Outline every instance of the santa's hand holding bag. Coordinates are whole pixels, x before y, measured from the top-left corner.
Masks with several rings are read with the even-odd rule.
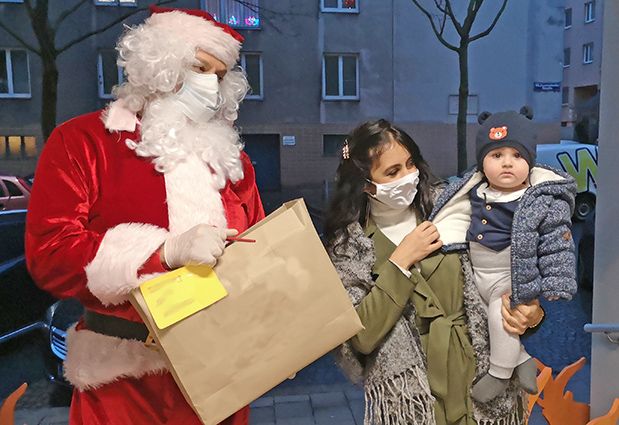
[[[68,351],[64,373],[75,389],[70,412],[70,424],[197,424],[201,422],[178,389],[160,353],[145,346],[147,329],[127,299],[127,294],[146,280],[169,269],[191,264],[214,264],[223,251],[226,238],[243,231],[264,217],[252,166],[232,125],[237,116],[238,106],[249,88],[244,73],[235,67],[243,38],[228,26],[217,23],[204,11],[152,8],[153,13],[143,24],[128,29],[118,42],[119,64],[126,72],[126,81],[114,89],[116,99],[104,110],[80,116],[58,126],[48,140],[40,158],[27,219],[26,254],[29,271],[39,286],[59,298],[75,297],[83,303],[86,314],[68,334]],[[248,406],[224,421],[225,425],[247,425]]]
[[[171,269],[180,267],[186,265],[207,265],[212,267],[216,264],[217,258],[223,254],[227,238],[239,234],[235,229],[221,229],[203,224],[199,224],[180,235],[168,238],[163,245],[160,254],[161,259],[167,267]]]

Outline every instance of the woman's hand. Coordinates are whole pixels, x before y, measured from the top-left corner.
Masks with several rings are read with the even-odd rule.
[[[510,295],[505,293],[502,297],[502,308],[503,326],[506,331],[513,334],[522,335],[528,328],[533,327],[540,323],[544,315],[543,310],[540,305],[539,300],[534,300],[526,304],[521,304],[512,309],[510,305]]]
[[[425,221],[419,225],[405,237],[391,255],[390,260],[399,266],[407,270],[414,264],[424,259],[430,254],[441,247],[443,245],[436,227],[430,221]]]

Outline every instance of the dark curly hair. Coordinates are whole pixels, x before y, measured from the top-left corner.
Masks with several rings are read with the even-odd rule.
[[[431,172],[429,167],[423,158],[418,146],[408,134],[385,119],[374,121],[368,121],[355,128],[347,137],[349,159],[342,159],[336,173],[336,188],[325,217],[324,235],[328,245],[332,245],[342,231],[344,235],[343,243],[349,238],[347,226],[356,221],[365,226],[369,210],[367,196],[364,190],[369,179],[373,161],[380,156],[392,139],[404,146],[411,154],[413,163],[419,169],[419,178],[418,191],[412,204],[424,221],[428,217],[433,207],[432,188],[441,182]]]

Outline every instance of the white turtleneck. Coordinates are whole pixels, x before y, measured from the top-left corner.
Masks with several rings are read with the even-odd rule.
[[[482,183],[477,190],[477,195],[483,198],[485,195],[486,202],[495,203],[501,203],[510,202],[521,198],[528,188],[524,188],[517,191],[511,192],[504,192],[493,188],[488,185],[488,183]]]
[[[417,225],[417,218],[414,209],[411,207],[400,210],[394,209],[382,203],[370,196],[368,196],[370,208],[370,216],[376,225],[387,238],[397,246],[399,245],[406,235],[410,233]],[[407,277],[411,276],[410,271],[406,270],[394,263]]]

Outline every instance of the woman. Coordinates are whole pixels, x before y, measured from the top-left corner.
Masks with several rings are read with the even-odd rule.
[[[488,334],[484,306],[472,278],[470,263],[465,253],[442,254],[439,249],[442,245],[436,227],[427,221],[440,187],[415,143],[406,133],[384,120],[362,124],[351,133],[343,150],[343,158],[337,172],[337,188],[327,216],[325,230],[329,253],[366,329],[338,349],[338,361],[352,380],[364,382],[366,402],[366,424],[519,425],[525,422],[523,395],[512,382],[506,391],[490,404],[474,403],[468,394],[474,379],[484,374],[488,367]],[[503,314],[507,331],[521,334],[530,326],[540,322],[543,313],[537,302],[510,310],[507,297]]]

